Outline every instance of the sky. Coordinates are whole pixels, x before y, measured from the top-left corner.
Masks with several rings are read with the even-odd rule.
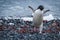
[[[36,8],[40,5],[42,5],[46,8],[44,9],[50,9],[51,11],[46,13],[45,15],[51,14],[55,16],[60,17],[60,0],[0,0],[0,16],[28,16],[32,15],[32,11],[27,7],[30,6],[34,8],[34,9],[38,9]]]

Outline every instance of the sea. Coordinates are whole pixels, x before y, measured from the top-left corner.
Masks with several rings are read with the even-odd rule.
[[[60,18],[60,0],[0,0],[0,17],[6,17],[11,16],[16,17],[14,16],[18,17],[27,16],[31,16],[32,14],[31,8],[30,10],[28,7],[29,6],[31,6],[35,11],[39,5],[43,5],[45,10],[49,9],[50,11],[43,15],[47,15],[52,14],[54,17],[59,18]]]

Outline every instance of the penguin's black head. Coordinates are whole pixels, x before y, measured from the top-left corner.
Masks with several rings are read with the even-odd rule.
[[[37,9],[40,9],[41,11],[45,8],[41,5],[40,6],[39,5]]]

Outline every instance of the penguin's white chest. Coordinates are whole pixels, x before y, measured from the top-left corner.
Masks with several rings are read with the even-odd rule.
[[[43,20],[43,15],[42,11],[38,10],[37,9],[33,15],[33,22],[35,26],[37,26],[41,25],[41,24]]]

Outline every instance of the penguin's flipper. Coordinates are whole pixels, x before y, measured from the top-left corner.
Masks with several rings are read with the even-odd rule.
[[[45,13],[44,14],[49,11],[51,10],[47,10],[43,12]]]
[[[34,12],[35,11],[31,6],[27,6]]]

